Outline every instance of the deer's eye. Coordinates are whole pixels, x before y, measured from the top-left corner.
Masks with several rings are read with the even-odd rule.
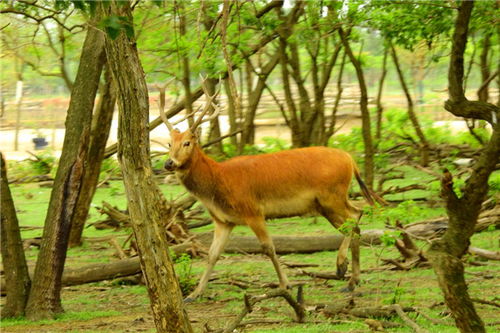
[[[190,146],[191,141],[190,143],[190,141],[185,141],[187,142],[184,142],[183,146],[186,147]]]
[[[171,148],[171,143],[167,143],[167,147],[170,148]]]

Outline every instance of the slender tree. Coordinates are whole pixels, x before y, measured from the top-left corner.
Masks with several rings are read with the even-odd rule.
[[[347,55],[355,69],[361,94],[360,99],[360,106],[362,121],[362,134],[364,145],[364,178],[366,183],[369,187],[373,187],[374,179],[374,150],[371,129],[371,121],[368,106],[368,92],[365,77],[361,63],[358,58],[354,55],[348,39],[348,33],[344,29],[340,28],[338,32]]]
[[[78,71],[71,94],[71,98],[66,120],[66,132],[61,156],[50,200],[43,233],[40,251],[35,269],[33,283],[26,309],[26,315],[29,319],[36,320],[47,318],[52,318],[63,311],[60,296],[62,274],[66,257],[69,235],[79,195],[82,189],[82,183],[85,172],[85,163],[88,150],[89,138],[93,106],[105,57],[104,52],[104,38],[102,32],[93,28],[89,28],[82,50]]]
[[[111,127],[113,116],[114,107],[116,102],[116,92],[113,86],[111,74],[108,68],[105,72],[105,78],[100,90],[100,97],[99,102],[93,114],[87,158],[85,163],[86,167],[85,174],[82,181],[82,187],[86,189],[80,193],[77,203],[69,237],[69,246],[73,247],[82,245],[82,233],[89,213],[90,205],[98,185],[100,170],[104,156],[105,150]]]
[[[407,101],[407,109],[408,115],[413,126],[416,134],[419,140],[419,146],[421,158],[421,166],[427,166],[429,162],[429,143],[422,129],[414,108],[414,103],[407,84],[402,70],[399,61],[396,50],[391,42],[390,49],[391,55],[394,63],[399,80]]]

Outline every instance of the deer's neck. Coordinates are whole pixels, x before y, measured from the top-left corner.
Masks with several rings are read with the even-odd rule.
[[[177,171],[177,175],[179,179],[189,192],[200,198],[210,197],[217,183],[216,178],[218,166],[218,163],[209,157],[198,147],[193,152],[192,157],[183,169]]]

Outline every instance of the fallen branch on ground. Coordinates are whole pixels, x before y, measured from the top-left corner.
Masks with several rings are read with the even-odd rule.
[[[268,292],[262,295],[250,296],[247,294],[244,295],[244,306],[239,315],[224,329],[218,330],[214,332],[221,332],[228,333],[232,332],[239,326],[240,326],[243,319],[247,314],[253,312],[253,306],[257,303],[269,299],[279,297],[283,297],[293,309],[296,315],[296,321],[300,323],[304,322],[305,316],[305,311],[303,305],[303,291],[302,286],[299,286],[296,299],[293,298],[289,291],[281,288],[268,291]]]

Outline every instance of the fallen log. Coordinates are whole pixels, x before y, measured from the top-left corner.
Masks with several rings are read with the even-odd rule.
[[[407,232],[410,237],[415,236],[430,240],[441,237],[448,227],[448,217],[440,217],[438,218],[412,223],[405,226],[403,231]],[[479,216],[475,228],[475,232],[479,232],[493,227],[497,229],[500,228],[500,205],[497,205],[494,209],[483,211]]]
[[[107,280],[133,275],[141,272],[140,264],[138,256],[104,264],[94,264],[78,268],[66,268],[63,273],[62,282],[63,286],[75,285]],[[344,236],[337,234],[323,236],[277,236],[273,237],[277,253],[283,254],[288,253],[310,253],[320,251],[331,251],[338,250]],[[261,247],[255,236],[237,236],[235,235],[230,238],[225,250],[226,253],[262,253]],[[362,244],[380,244],[380,237],[383,233],[383,230],[368,230],[361,233],[361,240]],[[212,242],[213,232],[198,234],[193,239],[193,243],[208,248]],[[179,245],[171,246],[170,249],[177,255],[188,252],[192,247],[192,242],[187,242]],[[0,283],[0,289],[3,296],[5,292],[3,277]]]
[[[77,268],[65,268],[62,277],[62,285],[67,286],[78,285],[88,283],[114,279],[133,275],[141,273],[139,257],[133,257],[108,263],[93,264]],[[187,243],[169,247],[173,252],[178,255],[185,253],[190,249],[191,244]],[[5,284],[3,276],[0,281],[0,290],[2,296],[6,295]],[[31,279],[33,276],[33,269],[29,271]]]
[[[342,234],[332,234],[330,235],[292,236],[272,236],[273,240],[277,254],[302,253],[310,253],[322,251],[337,251],[344,238]],[[255,236],[232,236],[225,248],[225,253],[262,253],[261,245],[257,240]],[[382,230],[366,230],[361,233],[361,243],[365,245],[373,245],[380,244],[380,237],[385,232]],[[213,234],[211,233],[200,234],[196,239],[208,247],[212,240]]]
[[[491,251],[475,247],[469,247],[468,251],[470,254],[484,258],[488,260],[500,260],[500,252],[498,251]]]

